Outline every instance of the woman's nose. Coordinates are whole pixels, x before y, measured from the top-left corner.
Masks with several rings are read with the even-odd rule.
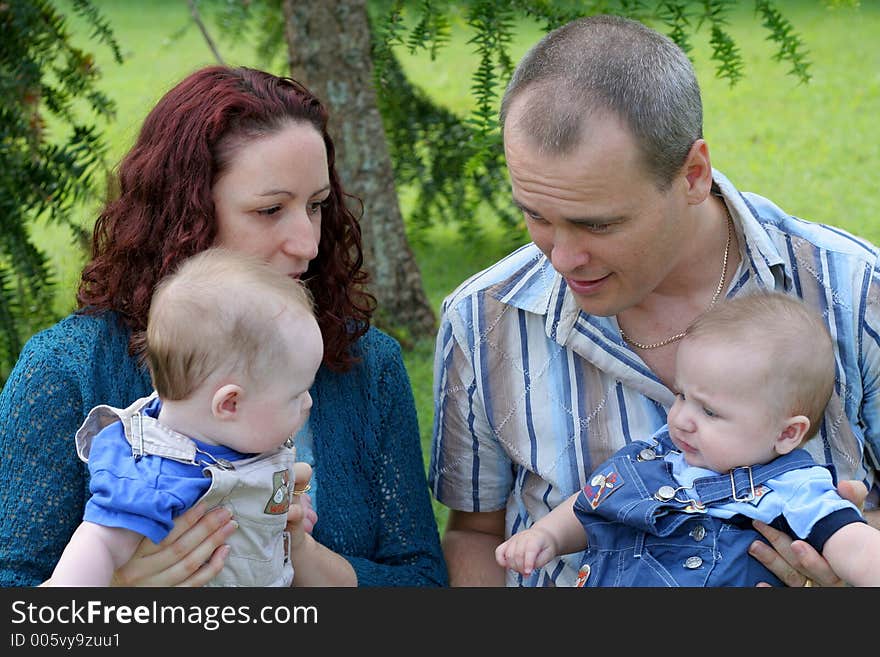
[[[285,229],[282,247],[287,255],[308,260],[314,259],[318,255],[319,225],[317,227],[303,213],[292,217]]]

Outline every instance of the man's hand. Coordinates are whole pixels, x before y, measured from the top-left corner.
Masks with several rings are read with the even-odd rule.
[[[466,512],[450,510],[443,542],[444,556],[447,562],[451,586],[491,586],[500,587],[505,585],[505,572],[495,561],[495,550],[504,540],[505,510],[501,510],[491,512]]]
[[[770,542],[769,546],[761,541],[754,541],[749,548],[749,554],[758,560],[788,586],[794,587],[811,586],[840,586],[844,584],[823,557],[807,542],[800,540],[792,540],[790,536],[759,521],[753,521],[754,528]],[[839,482],[838,493],[861,509],[867,495],[867,489],[861,482],[849,480]],[[758,586],[770,586],[766,582]]]

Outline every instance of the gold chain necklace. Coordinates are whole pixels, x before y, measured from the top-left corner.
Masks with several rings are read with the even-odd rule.
[[[729,252],[731,243],[732,233],[732,222],[729,211],[724,206],[727,213],[727,239],[722,264],[721,276],[710,303],[705,312],[708,312],[715,304],[721,293],[726,276]],[[658,348],[675,342],[686,336],[687,329],[670,337],[658,342],[647,344],[636,341],[626,335],[622,328],[619,328],[619,332],[623,340],[631,345],[644,350],[648,350]]]

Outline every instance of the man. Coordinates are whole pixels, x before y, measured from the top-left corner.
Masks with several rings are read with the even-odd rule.
[[[538,520],[582,486],[593,468],[630,440],[647,438],[663,425],[673,400],[674,362],[679,340],[693,321],[724,294],[732,296],[763,288],[795,294],[823,313],[836,343],[837,385],[811,452],[820,463],[834,463],[843,494],[860,503],[874,486],[880,442],[880,350],[880,284],[876,248],[838,230],[796,220],[762,197],[741,193],[711,165],[708,145],[703,138],[700,91],[690,60],[671,40],[631,20],[605,16],[577,20],[547,35],[520,61],[502,100],[501,119],[513,199],[522,210],[533,242],[465,282],[444,302],[435,363],[435,421],[429,480],[436,498],[451,509],[443,544],[453,585],[503,585],[506,575],[494,561],[494,549],[507,537]],[[762,525],[775,550],[760,542],[751,552],[789,585],[836,583],[836,576],[814,550]],[[527,578],[507,571],[507,585],[574,585],[580,554],[558,557]],[[877,506],[875,489],[864,508]],[[877,527],[879,511],[865,513]]]

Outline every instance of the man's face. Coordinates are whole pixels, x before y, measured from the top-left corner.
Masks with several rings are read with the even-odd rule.
[[[684,241],[682,215],[687,208],[685,176],[678,177],[667,190],[661,191],[643,163],[641,154],[628,130],[613,115],[591,116],[583,132],[581,144],[565,156],[542,154],[516,122],[523,105],[520,98],[513,103],[505,125],[504,142],[514,201],[523,211],[530,237],[564,278],[584,312],[608,317],[637,304],[661,285],[680,260]]]

